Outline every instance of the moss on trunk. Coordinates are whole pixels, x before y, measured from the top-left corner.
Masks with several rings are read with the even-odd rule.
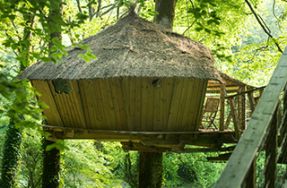
[[[1,180],[0,187],[10,188],[14,188],[15,186],[15,178],[17,173],[18,161],[20,154],[20,147],[22,138],[21,133],[19,129],[15,128],[15,127],[12,121],[9,126],[6,134],[6,138],[3,150],[2,168],[1,171]]]

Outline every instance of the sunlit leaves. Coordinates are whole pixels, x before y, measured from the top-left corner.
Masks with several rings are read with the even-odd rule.
[[[90,47],[86,45],[79,45],[81,44],[77,45],[77,47],[82,49],[84,52],[85,53],[81,53],[77,56],[86,62],[88,63],[96,60],[97,57],[96,56],[92,51]]]

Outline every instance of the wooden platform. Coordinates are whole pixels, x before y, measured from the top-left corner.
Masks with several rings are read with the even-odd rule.
[[[127,131],[99,130],[87,129],[75,128],[59,127],[45,125],[44,130],[50,133],[50,139],[93,139],[105,141],[118,141],[124,143],[130,142],[135,143],[140,143],[144,146],[151,146],[169,148],[181,148],[186,145],[190,145],[210,147],[216,147],[220,146],[225,143],[236,143],[237,141],[234,131],[227,131],[203,130],[187,132],[147,132]]]

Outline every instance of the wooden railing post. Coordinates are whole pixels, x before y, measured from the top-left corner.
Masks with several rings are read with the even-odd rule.
[[[225,87],[226,86],[222,85],[220,87],[220,120],[219,129],[220,131],[224,131],[224,123],[225,119],[224,121],[225,117],[224,119],[225,109]]]
[[[246,176],[243,184],[242,187],[247,188],[256,188],[256,158],[255,158],[250,167],[248,172]]]
[[[271,123],[265,143],[265,156],[266,156],[265,160],[264,177],[265,175],[264,186],[266,188],[274,188],[275,186],[276,178],[276,174],[277,154],[277,114],[276,112],[278,111],[275,111],[272,122]]]
[[[229,98],[230,110],[232,117],[233,121],[234,129],[236,135],[236,139],[237,137],[239,140],[240,135],[240,131],[238,118],[236,117],[238,117],[238,113],[236,113],[235,105],[234,102],[234,98]]]
[[[246,91],[244,86],[241,86],[239,92],[241,93],[238,97],[238,112],[239,126],[240,130],[245,130],[245,117],[246,119],[245,114],[245,96],[244,92]]]
[[[251,93],[248,93],[248,98],[250,106],[252,113],[255,109],[255,100],[253,96],[253,92],[249,92]]]

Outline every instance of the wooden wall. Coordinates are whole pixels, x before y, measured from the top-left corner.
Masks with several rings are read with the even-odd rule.
[[[193,131],[197,129],[201,119],[201,113],[207,85],[207,80],[197,80],[189,78],[137,78],[130,77],[126,78],[120,78],[70,81],[70,86],[73,91],[68,94],[57,94],[51,81],[33,80],[32,84],[42,95],[38,98],[50,107],[43,111],[50,126],[57,126],[101,130],[150,131]]]

